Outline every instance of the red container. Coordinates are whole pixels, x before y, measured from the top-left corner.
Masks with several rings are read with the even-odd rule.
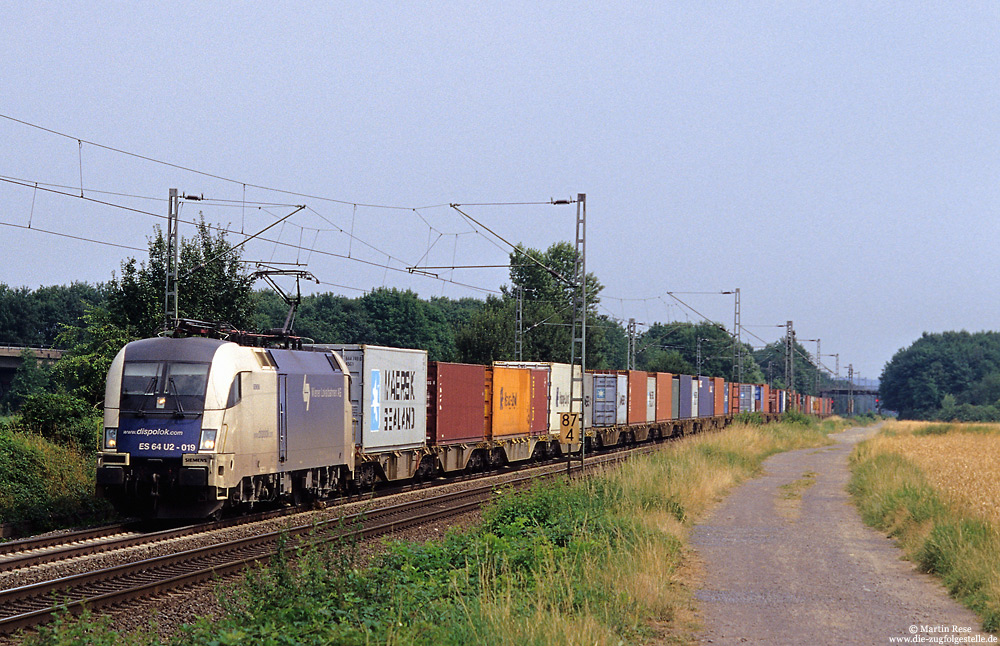
[[[642,371],[628,371],[628,387],[627,424],[634,424],[647,422],[647,380],[649,373]]]
[[[672,379],[673,375],[670,373],[649,373],[655,374],[656,382],[656,421],[665,421],[671,419],[672,407]]]
[[[438,362],[428,362],[428,375],[427,438],[428,444],[437,445],[478,442],[486,439],[487,431],[485,399],[486,366]]]
[[[740,412],[740,384],[734,382],[730,382],[729,392],[730,398],[730,414],[734,415]]]
[[[531,370],[531,391],[532,413],[530,421],[530,435],[543,435],[549,433],[549,417],[548,413],[549,399],[549,371],[544,369],[532,369]]]
[[[762,391],[761,396],[761,412],[777,412],[775,408],[771,408],[770,394],[771,390],[770,385],[764,384],[761,387]]]

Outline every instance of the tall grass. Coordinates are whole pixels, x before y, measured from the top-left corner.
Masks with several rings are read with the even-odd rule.
[[[484,512],[482,525],[448,533],[443,539],[424,543],[391,542],[385,557],[372,567],[362,567],[350,545],[316,547],[302,551],[294,563],[283,555],[270,566],[252,573],[236,590],[227,590],[226,617],[198,622],[176,637],[173,643],[198,645],[240,643],[271,644],[481,644],[503,646],[567,644],[617,645],[659,638],[683,643],[691,626],[692,591],[684,573],[685,542],[690,526],[732,486],[758,473],[765,457],[783,450],[823,445],[830,425],[781,424],[764,426],[737,425],[720,432],[695,436],[584,480],[545,482],[524,491],[502,491]],[[54,630],[37,643],[78,644]],[[147,633],[108,644],[148,639]]]
[[[973,441],[964,437],[941,438],[950,434],[966,435],[963,425],[898,423],[889,427],[890,434],[874,438],[858,445],[851,455],[852,473],[849,489],[865,522],[895,538],[905,553],[921,570],[938,575],[953,596],[980,616],[984,630],[997,632],[1000,628],[1000,528],[990,514],[984,514],[961,499],[974,492],[966,491],[961,497],[951,493],[938,478],[931,478],[917,462],[926,459],[926,450],[919,444],[951,439],[950,446],[967,446],[968,458],[980,459],[982,449]],[[991,433],[990,428],[970,428],[974,434]],[[935,457],[958,460],[961,456],[956,454],[943,454]],[[993,509],[1000,503],[994,494]]]

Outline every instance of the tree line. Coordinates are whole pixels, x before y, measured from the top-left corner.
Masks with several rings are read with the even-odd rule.
[[[574,271],[575,251],[568,242],[558,242],[543,250],[519,246],[510,253],[510,282],[485,299],[433,297],[425,300],[408,290],[378,288],[355,298],[326,293],[303,296],[297,310],[293,333],[316,343],[361,343],[426,349],[431,360],[486,364],[499,360],[515,360],[517,309],[521,308],[522,360],[568,362],[577,290],[568,278]],[[0,344],[57,347],[67,351],[50,371],[27,356],[14,382],[0,400],[0,409],[10,411],[38,403],[44,393],[70,404],[62,413],[89,405],[96,410],[103,400],[103,380],[113,357],[127,341],[154,335],[164,330],[164,295],[167,243],[159,227],[148,239],[148,255],[145,259],[128,258],[108,282],[94,286],[81,283],[33,290],[0,285]],[[289,307],[274,291],[257,289],[238,248],[233,249],[222,232],[214,232],[202,221],[192,237],[180,239],[179,317],[225,323],[239,330],[260,331],[282,327]],[[734,338],[720,323],[655,323],[635,338],[636,369],[734,378]],[[602,284],[593,273],[587,273],[587,366],[592,369],[622,370],[628,365],[628,335],[622,323],[599,311]],[[784,386],[784,340],[755,351],[744,343],[741,354],[743,381]],[[817,369],[801,346],[796,358],[796,388],[801,392],[814,395]],[[821,389],[832,383],[823,375]]]
[[[900,349],[884,367],[880,380],[879,393],[884,407],[898,411],[901,418],[967,421],[1000,421],[1000,332],[984,332],[952,331],[934,334],[925,333],[908,347]]]

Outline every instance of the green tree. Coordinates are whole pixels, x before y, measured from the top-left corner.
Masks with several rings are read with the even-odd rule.
[[[473,314],[469,320],[456,331],[455,339],[459,362],[488,365],[497,360],[509,360],[514,358],[514,299],[492,296],[487,298],[483,307]]]
[[[129,327],[121,327],[110,313],[100,308],[92,308],[85,313],[79,325],[65,326],[58,341],[68,350],[54,365],[52,375],[59,390],[95,406],[103,402],[105,380],[112,361],[121,348],[130,341],[137,338],[136,330]]]
[[[239,329],[251,328],[255,320],[255,300],[252,288],[253,279],[241,262],[241,250],[233,249],[221,231],[214,235],[202,217],[194,237],[180,239],[179,287],[178,308],[180,317],[219,323],[227,323]],[[152,336],[164,328],[167,240],[158,226],[153,236],[148,239],[148,259],[141,262],[131,257],[121,264],[121,277],[113,277],[108,287],[108,309],[118,327],[135,329],[140,336]]]
[[[96,287],[83,283],[77,282],[67,286],[50,286],[31,290],[25,287],[13,289],[4,284],[0,284],[0,343],[37,347],[51,347],[56,341],[61,325],[77,323],[87,307],[105,303],[106,295],[103,284]]]
[[[655,323],[637,338],[636,364],[642,370],[687,374],[698,374],[699,347],[701,356],[700,375],[732,379],[733,367],[734,340],[720,323],[706,323],[675,322],[666,324]],[[743,378],[745,382],[754,382],[760,371],[751,356],[751,349],[744,344],[744,371]]]
[[[900,349],[884,367],[880,380],[880,394],[884,408],[898,411],[901,418],[926,419],[995,420],[1000,413],[996,407],[1000,382],[1000,332],[952,332],[933,334],[925,333],[908,347]]]
[[[20,353],[21,364],[16,370],[9,389],[0,401],[0,409],[11,411],[18,410],[28,396],[42,392],[48,387],[50,378],[50,370],[39,362],[34,352],[28,348],[24,348]]]
[[[552,244],[545,252],[518,245],[510,255],[510,285],[501,289],[504,298],[515,302],[519,291],[522,296],[523,344],[523,359],[531,361],[547,361],[568,362],[570,358],[570,344],[575,304],[579,296],[579,287],[572,282],[577,252],[570,243],[564,241]],[[621,359],[621,334],[610,329],[615,323],[609,319],[598,315],[598,307],[603,286],[591,271],[586,274],[587,358],[588,367],[613,365],[616,359]]]
[[[795,345],[794,368],[795,391],[803,394],[818,395],[816,387],[817,379],[817,372],[819,372],[819,391],[832,387],[842,387],[840,383],[831,378],[817,367],[808,351],[796,341]],[[772,385],[778,388],[786,388],[785,377],[785,340],[783,338],[754,352],[754,356],[761,369]]]

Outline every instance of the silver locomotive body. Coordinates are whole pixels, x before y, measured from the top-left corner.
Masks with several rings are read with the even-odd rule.
[[[97,467],[98,494],[107,497],[123,513],[163,518],[212,516],[226,507],[251,506],[260,502],[324,496],[341,487],[353,471],[354,454],[348,370],[337,354],[246,347],[214,338],[150,338],[130,343],[116,356],[109,372],[105,395],[104,434]]]

